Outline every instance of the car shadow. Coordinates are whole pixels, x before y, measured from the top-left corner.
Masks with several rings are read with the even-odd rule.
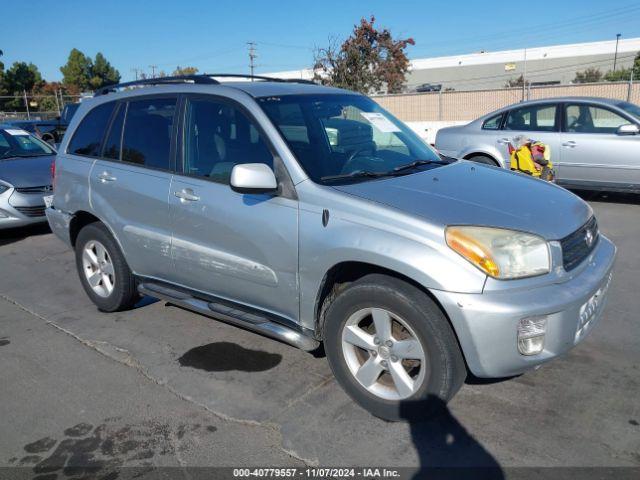
[[[400,416],[409,421],[412,440],[418,453],[420,464],[413,477],[415,479],[427,478],[432,479],[448,478],[465,479],[504,479],[505,475],[499,463],[483,445],[475,439],[450,411],[444,401],[437,397],[431,396],[421,401],[406,401],[400,403]],[[419,418],[427,416],[424,421]]]
[[[585,190],[570,190],[575,194],[582,198],[583,200],[593,202],[614,203],[636,205],[640,205],[640,194],[621,192],[609,192]]]
[[[45,222],[23,227],[12,228],[4,230],[0,230],[0,246],[8,245],[19,241],[31,236],[43,235],[51,233],[48,223]]]

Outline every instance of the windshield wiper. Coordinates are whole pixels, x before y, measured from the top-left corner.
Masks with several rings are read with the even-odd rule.
[[[415,168],[419,166],[433,164],[442,165],[446,165],[450,163],[442,160],[416,160],[412,162],[404,165],[401,165],[394,168],[393,171],[396,172],[407,170]]]
[[[396,172],[374,172],[363,170],[358,170],[353,172],[345,174],[341,174],[325,176],[320,178],[322,181],[342,179],[351,178],[357,178],[362,177],[377,178],[387,176],[393,176]]]

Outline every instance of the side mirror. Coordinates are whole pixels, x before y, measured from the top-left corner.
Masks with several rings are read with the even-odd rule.
[[[618,136],[619,135],[636,135],[640,133],[640,129],[637,125],[633,124],[624,124],[619,127],[617,131]]]
[[[251,163],[247,164],[239,164],[234,166],[231,173],[230,182],[231,187],[234,191],[242,193],[263,193],[276,191],[278,186],[274,172],[270,167],[262,163]]]

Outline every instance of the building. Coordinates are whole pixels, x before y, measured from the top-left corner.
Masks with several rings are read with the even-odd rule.
[[[575,77],[576,72],[591,68],[597,68],[604,73],[614,68],[614,59],[616,55],[616,39],[604,41],[491,52],[486,52],[411,60],[410,71],[407,76],[407,91],[414,91],[422,86],[424,90],[478,90],[503,88],[509,80],[515,80],[526,72],[526,78],[533,86],[571,83]],[[616,68],[627,68],[632,65],[635,56],[640,50],[640,38],[619,39],[616,64]],[[309,79],[313,77],[313,71],[309,69],[291,71],[275,72],[266,75],[284,78],[298,78]]]

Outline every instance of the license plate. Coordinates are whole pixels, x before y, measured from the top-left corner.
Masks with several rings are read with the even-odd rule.
[[[604,300],[611,281],[612,275],[610,272],[605,282],[581,307],[579,313],[578,324],[574,340],[574,344],[580,341],[590,329],[594,322],[598,318],[603,306]]]
[[[47,208],[51,208],[53,204],[53,201],[54,195],[48,195],[43,197],[46,209]]]

